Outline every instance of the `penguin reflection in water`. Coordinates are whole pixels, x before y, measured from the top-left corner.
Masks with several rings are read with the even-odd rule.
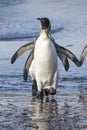
[[[58,118],[59,120],[58,115],[58,105],[56,100],[54,99],[48,101],[50,102],[41,102],[43,101],[38,102],[38,100],[37,100],[34,98],[33,98],[30,103],[30,106],[29,110],[33,112],[33,114],[31,118],[33,123],[33,120],[35,122],[36,121],[39,128],[39,130],[54,130],[58,128],[58,126],[53,124],[58,124]],[[32,130],[35,130],[35,128],[33,129],[32,127]]]
[[[11,63],[13,64],[18,57],[22,55],[25,51],[30,50],[32,50],[31,51],[28,57],[24,67],[24,79],[27,80],[28,72],[29,71],[32,78],[33,83],[32,88],[32,92],[33,96],[37,96],[39,98],[43,98],[43,96],[48,96],[49,94],[54,95],[56,94],[56,90],[58,79],[58,67],[57,62],[58,64],[57,57],[57,56],[60,58],[63,64],[66,71],[68,71],[69,67],[68,57],[70,59],[79,67],[81,66],[86,56],[87,52],[87,46],[85,46],[85,48],[83,50],[79,60],[78,59],[73,53],[63,47],[59,46],[55,41],[52,36],[50,32],[51,26],[50,22],[48,18],[39,18],[37,19],[41,22],[42,28],[40,35],[36,38],[36,40],[29,43],[25,45],[18,49],[11,59]]]

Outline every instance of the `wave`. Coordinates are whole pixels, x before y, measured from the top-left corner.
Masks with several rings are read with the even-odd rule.
[[[5,75],[1,74],[0,75],[0,91],[29,91],[32,87],[31,86],[32,84],[30,76],[28,82],[26,82],[23,80],[23,76],[19,74],[15,75],[3,74]]]
[[[4,34],[0,35],[0,40],[3,41],[17,40],[26,40],[30,39],[28,40],[32,39],[31,40],[35,38],[37,36],[36,33],[32,34],[27,34],[29,33],[25,34],[27,33],[23,34],[19,33],[20,34],[15,34],[9,33],[11,34],[3,35]]]
[[[0,7],[9,6],[15,5],[22,4],[26,1],[23,0],[0,0]]]
[[[15,33],[16,29],[14,32],[7,32],[6,34],[2,34],[1,32],[0,37],[0,39],[1,41],[6,40],[6,41],[13,40],[26,40],[30,39],[28,40],[32,39],[31,40],[35,38],[39,35],[39,29],[38,32],[31,33],[29,32],[26,33],[25,30],[22,32],[19,31],[18,34],[16,31]],[[62,27],[59,28],[55,29],[52,29],[51,33],[54,34],[55,34],[62,31],[63,30],[65,29]]]

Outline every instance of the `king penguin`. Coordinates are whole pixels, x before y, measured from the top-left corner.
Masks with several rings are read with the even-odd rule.
[[[37,19],[40,20],[42,25],[42,28],[40,36],[38,37],[34,40],[25,45],[24,45],[18,49],[12,57],[11,60],[12,65],[17,59],[19,57],[25,52],[29,50],[31,50],[31,51],[28,57],[24,67],[24,79],[27,80],[28,72],[28,71],[31,66],[31,75],[33,74],[32,79],[33,79],[32,92],[33,92],[32,95],[33,93],[36,97],[38,91],[37,88],[37,83],[35,77],[36,75],[34,71],[32,71],[32,68],[34,69],[35,67],[33,68],[32,66],[36,66],[34,65],[33,65],[32,61],[34,61],[34,55],[35,55],[34,53],[35,47],[37,40],[42,34],[46,34],[48,39],[52,41],[50,42],[54,44],[52,45],[56,48],[53,50],[56,50],[57,54],[57,55],[61,60],[63,64],[66,71],[68,71],[69,67],[69,65],[68,58],[73,61],[74,64],[78,67],[82,66],[83,63],[87,54],[87,44],[84,48],[81,54],[80,59],[77,58],[72,52],[65,48],[57,44],[54,39],[50,32],[51,26],[51,24],[48,18],[41,18]],[[56,94],[56,89],[53,89],[55,88],[50,86],[49,89],[50,87],[50,93],[51,95]],[[44,88],[42,84],[42,90],[45,90],[45,93],[48,94],[48,87],[47,90],[45,86]],[[40,50],[35,54],[40,54],[41,52],[41,48]],[[45,58],[46,60],[46,56],[44,59],[43,57],[43,62]],[[53,60],[52,61],[53,63]],[[58,76],[58,73],[57,74]]]
[[[35,80],[37,84],[38,93],[38,97],[40,97],[41,99],[42,93],[44,90],[49,91],[50,91],[50,94],[52,90],[52,94],[56,94],[56,89],[58,81],[58,68],[57,53],[54,45],[52,40],[51,39],[48,34],[49,34],[49,32],[50,22],[48,18],[37,18],[37,20],[39,20],[41,22],[42,28],[41,32],[39,36],[36,41],[34,51],[34,58],[31,64],[30,69],[29,71],[33,81]]]

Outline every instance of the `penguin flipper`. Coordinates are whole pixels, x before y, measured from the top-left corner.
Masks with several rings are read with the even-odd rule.
[[[58,56],[62,62],[65,69],[67,72],[69,69],[69,63],[68,59],[64,54],[58,53],[57,54]]]
[[[21,56],[24,52],[29,50],[33,48],[34,48],[35,42],[36,41],[33,41],[29,43],[25,45],[24,45],[18,49],[12,57],[11,60],[11,64],[13,64],[19,56]]]
[[[86,45],[83,50],[80,57],[80,61],[79,65],[80,67],[83,63],[87,55],[87,45]]]
[[[23,72],[24,80],[27,81],[28,73],[29,72],[29,68],[34,57],[34,50],[33,48],[29,55],[26,61]]]
[[[60,59],[61,60],[66,71],[70,70],[69,69],[69,63],[68,59],[66,55],[59,52],[58,49],[62,47],[60,46],[54,41],[53,41],[57,54],[57,55]]]
[[[69,59],[73,61],[74,64],[78,67],[80,67],[82,65],[87,54],[87,45],[85,46],[81,54],[80,59],[77,58],[72,52],[67,49],[65,49],[65,48],[58,45],[57,50],[58,53],[61,53],[68,57]]]

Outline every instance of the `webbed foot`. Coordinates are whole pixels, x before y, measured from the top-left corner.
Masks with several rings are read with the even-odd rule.
[[[50,90],[50,95],[55,95],[56,93],[56,89],[52,88]]]
[[[36,97],[40,100],[44,99],[43,98],[43,91],[39,92],[38,92]]]
[[[50,91],[48,89],[44,89],[43,92],[43,96],[48,96]]]

